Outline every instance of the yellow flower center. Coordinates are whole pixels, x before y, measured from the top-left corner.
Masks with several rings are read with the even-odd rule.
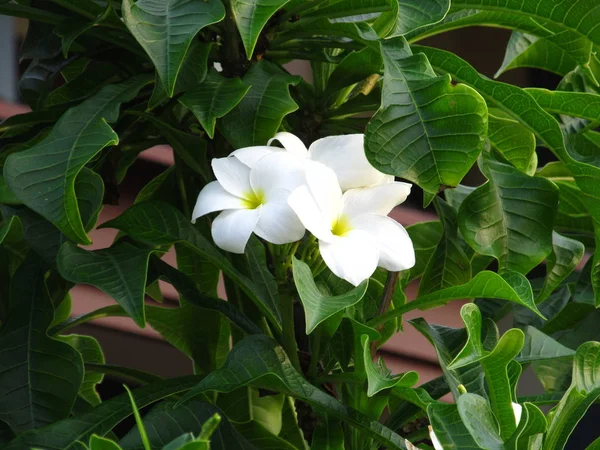
[[[337,236],[343,236],[352,230],[349,219],[341,214],[334,222],[331,229],[332,233]]]
[[[264,204],[265,200],[264,192],[261,189],[256,191],[245,192],[242,202],[243,207],[247,209],[255,209]]]

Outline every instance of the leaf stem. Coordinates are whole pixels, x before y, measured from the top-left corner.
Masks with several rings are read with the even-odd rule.
[[[86,314],[70,318],[67,320],[58,324],[47,332],[51,336],[55,336],[64,332],[76,326],[81,325],[90,321],[106,317],[123,317],[129,315],[118,305],[110,305],[105,307],[104,307]]]
[[[163,378],[154,374],[135,369],[117,365],[105,364],[85,363],[85,367],[86,371],[96,372],[101,373],[138,384],[148,384],[165,380]]]
[[[314,333],[313,340],[313,346],[311,346],[311,354],[308,372],[308,379],[313,380],[317,377],[318,369],[318,364],[320,360],[321,346],[322,334],[321,327],[317,327]]]
[[[188,199],[183,172],[182,166],[183,162],[177,152],[173,151],[174,160],[175,164],[175,169],[177,184],[183,211],[182,211],[187,218],[191,220],[191,213],[188,201]]]
[[[282,344],[293,366],[299,373],[303,373],[300,364],[298,353],[298,349],[295,334],[294,296],[293,296],[291,291],[284,286],[282,286],[280,290],[280,309],[282,317],[282,337],[281,335]]]

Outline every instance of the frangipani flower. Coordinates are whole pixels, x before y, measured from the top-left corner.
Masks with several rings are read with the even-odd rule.
[[[320,163],[312,162],[306,166],[306,184],[299,187],[291,194],[288,202],[303,224],[319,241],[319,247],[322,258],[333,273],[356,286],[371,276],[378,266],[391,271],[405,270],[413,266],[416,260],[412,243],[405,229],[387,215],[395,206],[403,202],[410,193],[411,184],[399,182],[393,182],[367,188],[351,189],[343,193],[334,171]]]
[[[223,210],[212,223],[212,235],[215,242],[222,249],[235,253],[243,253],[247,242],[252,232],[269,242],[276,244],[284,244],[296,241],[303,237],[305,229],[287,202],[290,193],[305,182],[304,165],[298,158],[285,152],[277,152],[263,158],[251,169],[234,156],[223,158],[213,159],[211,164],[217,180],[206,185],[199,194],[192,216],[192,221],[208,213]]]
[[[445,450],[437,437],[431,426],[429,426],[429,436],[435,450]],[[513,412],[517,426],[519,425],[521,419],[522,411],[522,407],[519,403],[512,402],[512,406]]]
[[[299,138],[288,132],[280,132],[268,141],[268,146],[259,146],[243,148],[235,151],[231,154],[237,157],[245,164],[252,167],[265,155],[277,152],[286,151],[304,160],[316,161],[324,164],[335,172],[342,191],[354,188],[379,185],[394,181],[394,177],[380,172],[371,165],[366,158],[364,151],[364,134],[343,135],[326,137],[318,140],[311,144],[308,150]],[[272,141],[278,141],[284,148],[271,146]]]

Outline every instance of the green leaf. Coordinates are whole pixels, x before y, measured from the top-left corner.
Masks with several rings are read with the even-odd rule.
[[[118,117],[119,105],[132,99],[149,80],[146,76],[139,76],[117,85],[109,85],[79,105],[70,109],[61,117],[47,137],[27,150],[12,154],[8,157],[4,166],[4,176],[10,188],[23,203],[51,222],[69,238],[79,243],[90,244],[78,206],[75,191],[75,180],[85,164],[107,145],[115,145],[118,141],[118,136],[107,123],[116,121]]]
[[[231,111],[242,99],[246,94],[250,90],[251,86],[243,84],[239,78],[226,78],[218,74],[215,70],[211,70],[205,80],[198,86],[188,91],[177,100],[193,113],[211,139],[214,137],[214,132],[217,118],[221,118]]]
[[[486,353],[481,340],[482,332],[482,319],[481,312],[477,306],[473,303],[466,303],[461,309],[460,314],[465,326],[467,333],[467,341],[462,349],[455,358],[448,366],[449,369],[456,369],[467,365],[483,358]]]
[[[526,67],[546,70],[554,73],[563,76],[572,70],[577,66],[577,60],[556,41],[564,40],[567,31],[547,37],[540,37],[530,34],[514,30],[507,45],[506,53],[502,65],[495,75],[496,78],[507,71],[513,69]],[[585,38],[578,37],[584,45],[587,43]]]
[[[410,270],[409,280],[420,277],[423,273],[441,238],[443,233],[442,224],[438,221],[432,221],[428,222],[422,222],[405,227],[411,239],[415,251],[416,263]]]
[[[327,91],[333,92],[356,83],[364,79],[373,74],[380,73],[383,62],[379,49],[371,47],[366,47],[360,50],[352,52],[345,57],[335,68],[329,77],[327,83]]]
[[[277,304],[269,303],[269,298],[264,298],[259,295],[253,283],[236,269],[232,265],[227,258],[218,251],[177,209],[165,203],[153,201],[139,203],[130,208],[117,218],[103,224],[102,227],[114,227],[126,233],[133,239],[145,244],[153,246],[171,245],[175,243],[180,243],[187,246],[218,267],[230,278],[253,300],[264,315],[274,324],[280,327],[280,317]]]
[[[485,158],[483,169],[488,181],[470,194],[462,203],[459,210],[459,227],[464,239],[477,253],[495,257],[498,261],[500,271],[515,271],[525,274],[540,263],[552,250],[552,226],[555,213],[558,206],[558,190],[552,182],[538,177],[530,177],[507,165]]]
[[[203,309],[190,305],[184,305],[177,308],[166,308],[146,306],[146,314],[148,323],[163,336],[165,340],[189,357],[194,363],[195,373],[200,374],[210,373],[222,365],[229,350],[229,342],[230,336],[229,323],[225,321],[217,311]]]
[[[150,446],[144,425],[141,418],[139,411],[132,394],[129,388],[125,384],[123,389],[125,389],[130,401],[135,420],[142,443],[145,450],[151,450]]]
[[[243,0],[231,0],[230,3],[232,12],[246,52],[247,58],[251,60],[258,39],[261,32],[268,21],[274,14],[290,0],[257,0],[250,2]]]
[[[402,438],[376,421],[372,421],[361,414],[345,406],[339,401],[308,383],[293,367],[284,351],[271,339],[264,335],[253,335],[243,339],[233,348],[222,368],[208,375],[189,393],[180,400],[179,404],[203,392],[209,391],[230,392],[242,386],[250,384],[254,386],[285,393],[304,401],[325,412],[331,417],[343,420],[348,422],[390,449],[404,449]]]
[[[489,399],[496,418],[500,426],[500,435],[504,441],[507,439],[515,432],[517,427],[511,403],[512,397],[512,392],[508,369],[509,365],[519,353],[523,347],[524,343],[524,333],[518,329],[511,329],[502,336],[493,350],[480,361],[489,390]]]
[[[558,404],[550,421],[549,428],[544,440],[544,449],[552,450],[557,449],[563,449],[569,437],[577,424],[585,414],[588,409],[597,399],[600,395],[600,342],[587,342],[578,347],[574,360],[571,386]]]
[[[436,402],[428,405],[427,412],[431,425],[435,433],[437,438],[444,449],[477,450],[481,448],[475,441],[467,429],[462,418],[459,414],[457,405]]]
[[[404,35],[419,29],[425,26],[437,23],[444,19],[450,7],[450,0],[422,0],[417,3],[410,0],[399,0],[392,3],[393,10],[389,12],[384,12],[377,20],[374,25],[377,30],[381,30],[380,34],[389,37],[400,35]]]
[[[517,121],[511,118],[501,111],[490,112],[488,126],[488,138],[492,146],[499,151],[504,159],[520,171],[529,175],[533,175],[537,166],[537,156],[535,152],[536,143],[534,134]]]
[[[29,258],[19,267],[12,280],[11,289],[12,307],[9,311],[8,317],[0,330],[0,371],[0,420],[6,422],[16,434],[61,420],[69,415],[82,382],[84,374],[82,358],[78,352],[68,344],[49,337],[46,332],[53,319],[53,308],[45,283],[46,270],[38,265],[33,258]]]
[[[57,339],[68,344],[74,348],[79,352],[84,363],[103,364],[105,363],[104,355],[99,342],[94,337],[84,335],[72,334],[65,336],[58,336]],[[97,372],[86,370],[81,387],[78,394],[91,405],[96,406],[101,403],[101,399],[95,387],[103,381],[104,374]]]
[[[441,186],[456,186],[472,166],[483,147],[487,129],[487,108],[485,102],[473,89],[463,85],[452,86],[449,76],[436,76],[425,55],[413,55],[404,37],[382,41],[381,46],[385,69],[381,108],[367,126],[365,140],[365,152],[372,165],[382,172],[395,175],[416,183],[430,194],[436,194]]]
[[[600,31],[596,27],[596,20],[600,6],[593,0],[574,0],[566,4],[560,0],[532,0],[524,2],[513,2],[509,0],[455,0],[451,3],[453,7],[500,11],[522,15],[535,20],[548,21],[561,27],[572,31],[587,38],[596,45],[600,45]]]
[[[384,390],[398,388],[409,388],[418,382],[419,376],[417,372],[412,371],[393,376],[389,376],[389,371],[385,365],[385,362],[380,358],[378,362],[379,366],[374,363],[371,352],[371,342],[368,335],[361,335],[362,352],[367,378],[368,385],[367,396],[371,397]]]
[[[520,363],[526,363],[538,360],[547,359],[565,358],[570,359],[576,353],[571,349],[566,347],[551,337],[531,326],[525,327],[525,340],[523,348],[515,360]]]
[[[290,95],[289,85],[295,85],[300,81],[299,77],[290,75],[274,64],[264,60],[253,65],[242,80],[243,84],[250,87],[246,94],[236,106],[226,115],[222,118],[219,124],[219,129],[233,147],[238,148],[256,145],[266,145],[266,142],[276,134],[284,117],[299,108]]]
[[[536,88],[527,88],[526,90],[544,110],[550,113],[566,115],[585,119],[594,123],[600,122],[600,95],[586,92],[576,92],[554,91]]]
[[[552,238],[552,243],[553,249],[547,260],[547,272],[543,287],[536,299],[536,303],[541,303],[573,272],[583,257],[585,251],[585,247],[581,242],[561,235],[553,231]]]
[[[94,434],[90,439],[89,450],[121,450],[121,447],[116,443],[111,440],[98,436]]]
[[[32,430],[22,434],[8,445],[4,450],[21,450],[25,448],[43,448],[47,450],[82,450],[86,449],[80,442],[86,442],[94,433],[100,436],[104,436],[117,424],[132,414],[131,404],[126,393],[104,402],[89,412],[70,418],[59,421],[37,430]],[[133,393],[136,404],[141,408],[169,396],[188,390],[197,383],[199,378],[194,376],[190,376],[165,380],[136,389]]]
[[[341,295],[329,296],[323,295],[315,283],[311,270],[307,264],[293,257],[293,279],[305,312],[306,320],[306,333],[311,334],[317,327],[320,324],[337,313],[347,308],[356,304],[362,299],[366,292],[368,285],[368,280],[363,281],[360,285]]]
[[[221,21],[225,16],[225,9],[220,0],[175,0],[166,2],[161,0],[124,0],[122,4],[123,19],[130,32],[144,49],[154,64],[163,86],[169,97],[173,95],[180,70],[187,52],[193,39],[201,29],[211,24]]]
[[[80,248],[74,244],[67,242],[61,248],[57,257],[58,270],[64,278],[74,283],[89,284],[98,288],[113,298],[131,316],[138,326],[145,327],[145,322],[144,300],[149,258],[154,249],[137,247],[127,242],[118,242],[109,248],[90,252]]]
[[[23,227],[21,222],[18,216],[10,216],[5,219],[0,226],[0,243],[15,243],[21,240],[23,235]]]
[[[246,316],[240,311],[230,302],[208,296],[199,291],[192,279],[166,263],[156,258],[152,262],[152,268],[155,272],[156,277],[160,277],[168,282],[184,297],[185,301],[201,309],[218,311],[230,320],[234,324],[247,334],[260,334],[264,332],[258,327]]]
[[[471,267],[470,260],[463,250],[459,241],[457,219],[456,211],[438,196],[435,200],[436,211],[443,225],[444,231],[440,240],[436,248],[431,256],[423,273],[419,286],[419,296],[425,295],[445,288],[465,284],[471,279]]]
[[[463,421],[466,428],[477,444],[482,448],[490,450],[504,450],[503,441],[499,435],[498,425],[490,408],[486,399],[478,395],[470,393],[464,393],[458,399],[457,406],[460,416]]]
[[[341,421],[329,418],[327,415],[323,415],[318,418],[315,430],[312,437],[311,448],[323,450],[345,450],[344,441],[344,434]]]
[[[336,18],[346,18],[351,21],[353,17],[360,19],[363,15],[367,15],[378,12],[390,10],[393,3],[389,0],[322,0],[315,2],[315,4],[302,12],[302,16]]]
[[[535,439],[535,435],[545,432],[548,426],[546,418],[541,410],[532,403],[526,402],[522,404],[522,412],[521,419],[514,434],[505,443],[506,450],[517,450],[523,448],[536,448],[531,446],[531,439]]]

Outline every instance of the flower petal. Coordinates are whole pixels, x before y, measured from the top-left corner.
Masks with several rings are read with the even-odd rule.
[[[512,407],[515,419],[517,426],[519,425],[521,419],[522,413],[522,409],[523,409],[522,405],[518,404],[519,403],[512,402]]]
[[[229,193],[242,198],[246,198],[251,191],[250,180],[250,168],[235,157],[218,158],[212,160],[211,165],[217,179],[223,188]]]
[[[364,152],[364,134],[352,134],[346,135],[325,137],[314,142],[309,149],[309,158],[315,161],[319,161],[332,169],[337,175],[340,186],[343,191],[354,188],[376,185],[386,182],[386,175],[380,172],[369,163]]]
[[[304,158],[308,157],[308,151],[306,147],[302,141],[298,137],[291,133],[287,132],[278,132],[274,137],[269,140],[267,144],[270,145],[274,141],[280,142],[287,151],[299,157]]]
[[[276,192],[271,192],[269,200],[263,204],[260,218],[254,231],[258,236],[269,242],[276,244],[285,244],[297,241],[303,237],[305,232],[305,228],[292,208],[289,206],[287,201],[290,195],[289,191],[283,190]]]
[[[253,146],[239,149],[232,152],[229,156],[234,156],[248,167],[253,168],[260,159],[272,153],[282,151],[282,150],[276,147],[264,146]]]
[[[342,213],[350,218],[354,217],[367,213],[373,213],[383,215],[387,215],[396,206],[404,202],[410,193],[412,185],[404,182],[393,182],[372,187],[348,190],[344,193],[342,201],[343,202]]]
[[[399,271],[408,269],[414,266],[415,262],[415,254],[413,244],[407,232],[402,225],[389,217],[381,215],[371,214],[365,214],[352,219],[350,223],[354,229],[369,233],[374,239],[379,252],[379,259],[378,266],[391,271]]]
[[[292,192],[288,199],[288,204],[296,214],[303,226],[321,241],[331,241],[334,237],[331,231],[331,225],[323,215],[314,197],[307,185],[303,185]]]
[[[217,246],[227,251],[240,254],[244,253],[246,244],[251,234],[255,228],[261,214],[261,207],[254,209],[246,209],[230,210],[224,211],[215,218],[212,225],[212,236]]]
[[[214,181],[207,184],[201,191],[198,196],[192,215],[192,223],[195,223],[196,219],[206,214],[216,211],[231,209],[238,209],[243,207],[242,199],[232,195],[225,191],[218,181]]]
[[[444,450],[443,447],[435,434],[432,427],[428,425],[429,432],[429,436],[435,450]]]
[[[255,193],[262,192],[265,196],[265,200],[268,201],[271,191],[286,190],[290,193],[299,186],[305,183],[305,161],[298,158],[286,152],[278,151],[264,157],[255,165],[250,174],[250,183]]]
[[[305,171],[306,182],[330,230],[339,215],[342,203],[342,191],[337,180],[335,173],[329,168],[321,163],[308,161],[306,165],[306,173]]]
[[[334,274],[356,286],[371,276],[377,268],[377,263],[380,256],[373,238],[369,233],[358,230],[353,230],[343,236],[337,236],[330,242],[319,241],[319,247],[322,258],[330,269]]]

